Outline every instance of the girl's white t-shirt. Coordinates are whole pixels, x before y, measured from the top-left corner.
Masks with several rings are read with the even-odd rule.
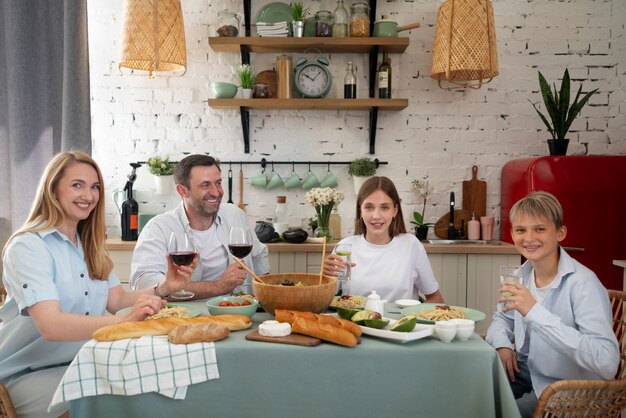
[[[439,287],[424,247],[414,235],[404,233],[396,236],[387,244],[381,245],[369,243],[363,235],[356,235],[345,238],[338,244],[352,244],[351,261],[356,264],[351,270],[350,293],[354,295],[368,296],[374,290],[384,299],[390,302],[400,299],[417,299],[418,291],[425,295],[431,294],[437,291]]]

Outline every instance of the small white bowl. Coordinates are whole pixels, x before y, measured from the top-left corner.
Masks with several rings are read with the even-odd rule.
[[[467,319],[455,318],[448,321],[457,324],[457,328],[464,327],[472,327],[472,329],[475,325],[475,323],[472,319]]]
[[[456,328],[445,328],[441,326],[436,325],[435,328],[435,332],[437,335],[440,341],[447,343],[451,342],[454,338],[457,332]]]
[[[460,341],[467,341],[474,333],[474,327],[460,327],[458,328],[457,329],[456,338]]]
[[[403,308],[407,307],[414,306],[421,304],[422,303],[418,300],[408,299],[400,299],[395,301],[395,304]]]
[[[440,320],[442,321],[436,321],[435,323],[435,328],[456,330],[457,328],[457,324],[451,320]]]

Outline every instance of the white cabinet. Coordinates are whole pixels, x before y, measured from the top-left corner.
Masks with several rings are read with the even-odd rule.
[[[121,282],[127,284],[129,280],[131,269],[132,251],[109,251],[109,256],[113,262],[114,266],[114,270]]]

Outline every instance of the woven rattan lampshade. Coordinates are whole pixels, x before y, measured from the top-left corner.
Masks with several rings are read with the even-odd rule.
[[[498,66],[492,0],[448,0],[439,7],[437,18],[431,77],[438,80],[440,88],[452,89],[460,87],[480,88],[482,84],[491,81],[498,73]]]
[[[124,68],[135,70],[146,71],[150,77],[164,75],[183,75],[186,71],[186,47],[183,18],[180,0],[125,0],[123,38],[121,57],[119,64],[120,71]]]

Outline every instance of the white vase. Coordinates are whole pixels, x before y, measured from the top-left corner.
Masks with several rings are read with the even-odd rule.
[[[366,177],[360,176],[353,176],[353,178],[355,194],[358,195],[360,189],[364,182],[373,176],[364,176]]]
[[[166,175],[164,176],[154,176],[155,182],[155,186],[156,190],[155,193],[159,195],[166,195],[170,194],[174,187],[174,175]]]
[[[252,96],[252,89],[248,88],[242,88],[242,97],[245,99],[250,99]]]

